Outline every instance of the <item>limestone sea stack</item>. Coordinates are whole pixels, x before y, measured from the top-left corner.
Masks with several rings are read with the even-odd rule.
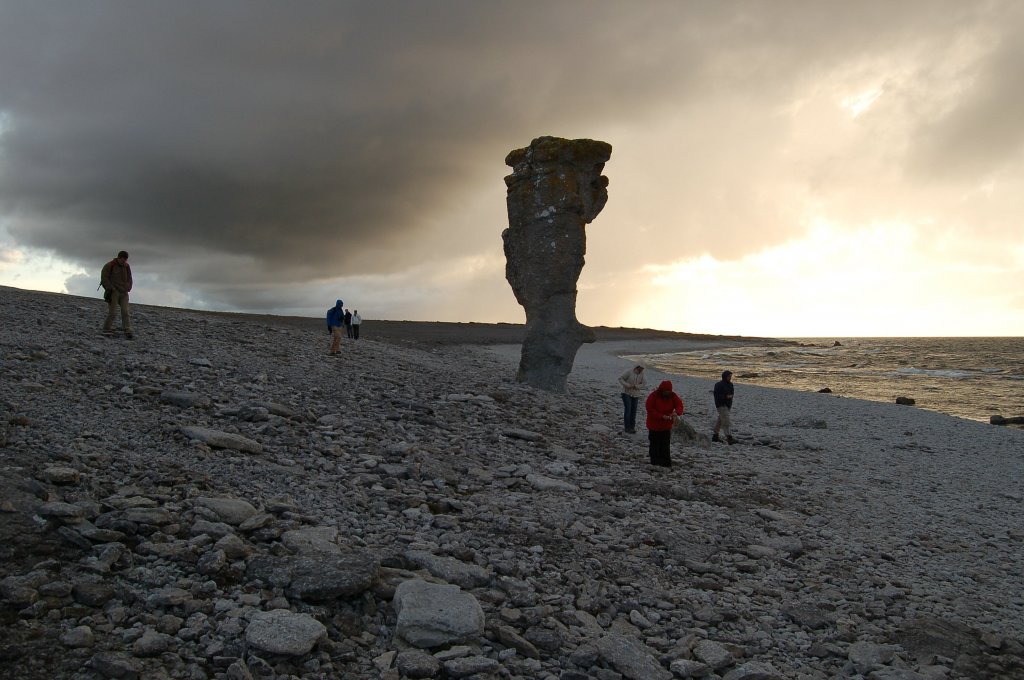
[[[595,341],[593,332],[576,319],[576,285],[585,261],[586,242],[585,225],[593,221],[607,202],[608,179],[600,173],[611,154],[611,146],[604,142],[587,139],[574,140],[545,136],[533,140],[529,146],[509,153],[505,161],[514,171],[506,177],[509,226],[502,234],[506,259],[506,277],[526,314],[526,330],[517,377],[519,381],[548,391],[563,392],[577,352],[581,344]]]

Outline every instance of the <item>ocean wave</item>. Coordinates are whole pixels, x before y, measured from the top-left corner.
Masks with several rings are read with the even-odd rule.
[[[956,379],[961,379],[971,377],[976,373],[969,371],[946,369],[920,369],[911,367],[897,369],[894,373],[897,375],[920,375],[934,377]]]

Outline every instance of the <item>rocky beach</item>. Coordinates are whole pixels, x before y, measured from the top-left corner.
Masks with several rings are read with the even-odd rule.
[[[579,350],[563,395],[516,383],[519,326],[383,324],[365,321],[360,341],[345,340],[340,357],[328,357],[324,323],[133,305],[135,340],[99,333],[106,307],[101,300],[0,287],[0,678],[360,679],[447,678],[564,680],[791,679],[947,680],[1024,677],[1024,432],[902,406],[736,384],[734,446],[711,444],[711,381],[648,372],[648,384],[669,376],[682,397],[694,435],[674,437],[671,470],[648,465],[646,437],[623,434],[616,377],[631,364],[615,355],[678,350],[743,340],[608,329]]]

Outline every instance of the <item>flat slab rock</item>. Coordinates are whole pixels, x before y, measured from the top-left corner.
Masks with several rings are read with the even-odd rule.
[[[542,434],[522,429],[514,428],[507,428],[502,430],[503,435],[510,438],[534,442],[542,441],[544,438]]]
[[[219,520],[230,525],[238,526],[258,513],[257,509],[247,501],[240,499],[221,497],[199,497],[194,500],[196,506],[204,508],[214,513]]]
[[[490,580],[490,575],[486,570],[478,565],[464,562],[452,557],[439,556],[423,551],[406,551],[405,558],[419,567],[427,570],[434,576],[467,589],[486,585]]]
[[[260,443],[241,435],[211,429],[197,426],[181,426],[180,432],[190,439],[197,440],[215,448],[231,449],[251,453],[261,453],[263,448]]]

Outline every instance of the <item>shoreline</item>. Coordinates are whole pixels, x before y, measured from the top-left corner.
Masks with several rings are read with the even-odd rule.
[[[569,379],[584,377],[607,383],[610,375],[612,384],[627,367],[639,364],[644,365],[648,376],[655,376],[657,380],[668,379],[694,385],[713,385],[719,377],[681,373],[659,369],[644,360],[655,355],[700,352],[711,350],[739,348],[755,345],[762,347],[772,347],[776,345],[724,340],[714,341],[679,339],[675,340],[639,340],[629,343],[600,341],[580,348]],[[895,397],[883,399],[837,391],[825,392],[810,387],[767,385],[744,381],[742,377],[734,383],[744,389],[771,390],[808,395],[828,396],[835,399],[851,400],[873,404],[896,405]],[[997,425],[990,421],[991,415],[967,415],[937,408],[934,404],[919,403],[900,407],[932,413],[991,427],[1005,427],[1024,431],[1022,427],[1014,423]],[[500,350],[518,362],[518,346],[507,345]],[[648,379],[649,384],[656,381]]]

